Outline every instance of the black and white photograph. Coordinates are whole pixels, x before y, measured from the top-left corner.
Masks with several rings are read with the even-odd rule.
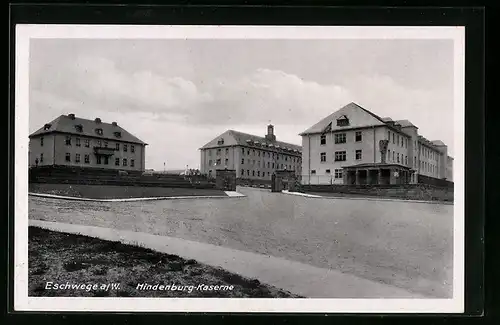
[[[16,143],[15,304],[16,310],[39,311],[290,312],[425,313],[464,312],[464,29],[460,27],[206,26],[18,25],[16,31]]]

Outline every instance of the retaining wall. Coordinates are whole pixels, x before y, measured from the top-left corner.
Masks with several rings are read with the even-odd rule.
[[[413,184],[391,185],[328,185],[302,185],[303,192],[322,192],[363,195],[378,197],[389,197],[406,199],[419,200],[444,201],[453,202],[454,198],[454,193],[453,188],[441,187],[425,184]]]

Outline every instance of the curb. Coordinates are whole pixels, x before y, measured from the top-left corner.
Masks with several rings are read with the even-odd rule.
[[[98,202],[134,202],[143,201],[166,200],[189,199],[223,199],[236,198],[247,197],[239,192],[229,191],[225,191],[227,196],[184,196],[162,197],[156,197],[134,198],[112,199],[95,199],[65,196],[50,194],[40,193],[36,193],[28,192],[29,197],[30,196],[58,199],[67,200],[79,201]]]

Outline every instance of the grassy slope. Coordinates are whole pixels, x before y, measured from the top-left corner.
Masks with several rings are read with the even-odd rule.
[[[160,187],[121,186],[99,185],[60,184],[59,184],[33,183],[29,185],[29,192],[60,195],[76,197],[99,199],[127,198],[150,197],[192,196],[227,196],[224,191],[213,189],[174,188]]]
[[[261,283],[257,280],[248,279],[228,272],[222,269],[200,264],[193,260],[186,260],[177,256],[159,253],[149,249],[77,235],[66,234],[29,226],[29,296],[91,296],[156,297],[275,297],[283,298],[296,296],[282,290]],[[186,291],[151,291],[135,290],[138,283],[146,283],[151,284],[174,284],[178,286],[196,286],[200,284],[211,285],[234,285],[234,291],[206,291],[194,290],[190,293]],[[45,290],[46,281],[57,283],[93,284],[100,283],[120,283],[120,289],[107,291],[99,290],[95,291],[77,290]]]

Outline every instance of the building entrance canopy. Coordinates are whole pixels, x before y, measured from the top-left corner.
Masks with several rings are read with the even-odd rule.
[[[411,182],[411,176],[415,171],[409,167],[398,164],[376,163],[370,163],[368,164],[362,164],[347,166],[343,166],[343,183],[349,185],[378,185],[401,184],[407,184]]]

